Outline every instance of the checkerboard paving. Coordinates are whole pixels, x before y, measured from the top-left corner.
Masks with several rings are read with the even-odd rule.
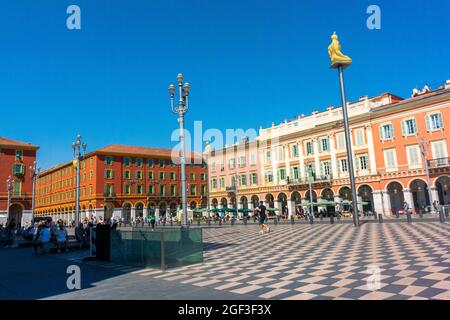
[[[241,294],[249,294],[261,299],[277,299],[295,300],[320,299],[450,299],[450,225],[436,222],[408,223],[365,223],[358,230],[351,225],[282,225],[272,226],[272,232],[260,236],[258,227],[252,225],[204,229],[204,263],[164,271],[148,269],[140,269],[99,262],[92,263],[146,277],[151,277]]]

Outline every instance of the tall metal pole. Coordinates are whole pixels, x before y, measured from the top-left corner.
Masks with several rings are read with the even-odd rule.
[[[40,170],[41,169],[36,167],[37,163],[38,162],[34,161],[33,166],[30,166],[30,169],[32,181],[32,204],[31,221],[32,225],[34,223],[35,209],[35,195],[37,175],[39,174]]]
[[[176,89],[175,85],[171,84],[168,89],[169,91],[171,102],[171,108],[174,113],[178,114],[178,120],[180,124],[180,133],[181,153],[180,157],[181,173],[182,195],[182,204],[183,216],[182,227],[185,228],[188,226],[187,196],[186,175],[186,156],[185,143],[184,120],[184,115],[187,111],[189,107],[188,99],[190,88],[190,84],[186,82],[183,86],[183,76],[180,72],[177,76],[177,80],[179,89],[179,100],[177,105],[175,105],[174,100],[175,93]]]
[[[77,226],[80,221],[80,165],[81,155],[82,154],[78,153],[77,158],[76,177],[76,200],[75,219],[76,224]]]
[[[339,65],[338,67],[340,86],[342,104],[342,108],[344,120],[344,124],[346,144],[349,172],[352,194],[353,219],[355,227],[359,227],[359,219],[358,212],[357,197],[355,179],[354,169],[353,162],[353,154],[352,150],[349,124],[345,91],[343,70],[343,66]]]
[[[309,182],[310,201],[310,215],[313,216],[314,216],[314,210],[313,201],[312,186],[311,179]]]
[[[425,171],[426,171],[427,187],[430,203],[431,208],[430,213],[435,213],[433,203],[433,198],[431,190],[430,179],[429,167],[427,157],[427,151],[425,145],[425,143],[423,137],[421,137],[421,149],[424,161]]]
[[[182,225],[183,227],[187,227],[188,216],[187,207],[187,202],[186,169],[185,146],[184,123],[184,113],[180,111],[179,115],[180,129],[181,151],[181,172],[182,194],[182,202],[183,218]]]

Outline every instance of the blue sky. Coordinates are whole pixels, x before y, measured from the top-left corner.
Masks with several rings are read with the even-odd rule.
[[[71,144],[77,133],[81,133],[92,150],[114,143],[171,148],[176,144],[169,138],[178,125],[175,115],[170,112],[167,88],[181,70],[192,86],[190,110],[187,115],[187,127],[191,129],[194,120],[203,120],[203,128],[257,128],[318,109],[340,104],[337,73],[329,68],[327,49],[333,30],[339,34],[344,53],[352,56],[354,63],[346,72],[346,86],[349,101],[364,95],[372,96],[387,91],[409,98],[413,86],[440,85],[450,76],[450,31],[448,27],[450,4],[448,0],[413,1],[395,0],[364,1],[236,0],[221,1],[207,0],[130,0],[126,1],[86,0],[47,0],[35,1],[15,0],[1,2],[0,39],[0,94],[1,116],[0,136],[39,144],[39,164],[44,168],[69,160],[72,155]],[[66,27],[66,9],[71,3],[81,7],[82,30],[69,31]],[[381,7],[382,30],[369,30],[366,26],[366,9],[372,3]]]

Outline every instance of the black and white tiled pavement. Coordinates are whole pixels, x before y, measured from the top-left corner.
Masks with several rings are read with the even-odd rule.
[[[408,223],[391,223],[387,224],[367,223],[356,229],[351,225],[283,225],[273,226],[270,234],[260,235],[256,225],[204,229],[204,263],[164,271],[153,269],[142,269],[95,261],[89,263],[116,270],[133,273],[145,277],[151,277],[240,294],[248,294],[261,299],[436,299],[450,300],[450,224],[436,222]],[[81,253],[72,253],[60,256],[73,261],[81,262]]]

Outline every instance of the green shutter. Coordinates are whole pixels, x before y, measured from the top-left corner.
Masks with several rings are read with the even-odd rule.
[[[426,127],[427,131],[430,131],[430,117],[428,115],[425,117]]]
[[[407,121],[403,121],[401,122],[402,134],[403,136],[407,136],[408,132],[408,130]]]
[[[443,123],[442,114],[440,113],[438,113],[438,118],[439,126],[442,130],[444,127]]]
[[[384,135],[383,126],[380,126],[379,128],[380,140],[384,141],[385,140]]]

